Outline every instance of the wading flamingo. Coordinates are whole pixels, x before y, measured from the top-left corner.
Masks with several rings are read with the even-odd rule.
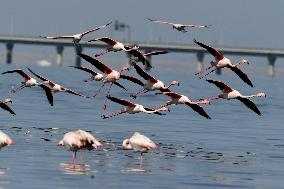
[[[140,169],[142,169],[143,159],[143,153],[147,152],[149,150],[153,149],[157,149],[158,147],[151,139],[143,135],[138,132],[135,132],[131,137],[131,138],[123,140],[123,141],[122,145],[123,149],[128,150],[132,150],[137,151],[141,153],[140,160]]]
[[[13,144],[13,142],[11,138],[6,134],[0,130],[0,150],[2,147],[6,147],[5,146]]]
[[[96,149],[98,148],[96,147],[101,147],[102,145],[99,141],[94,138],[94,136],[87,132],[83,130],[78,130],[76,131],[71,131],[65,134],[62,140],[59,141],[58,146],[64,146],[74,153],[72,153],[72,160],[73,168],[75,168],[76,164],[76,154],[79,149],[80,151],[80,164],[83,165],[83,157],[82,150],[85,149],[91,150],[95,148]]]

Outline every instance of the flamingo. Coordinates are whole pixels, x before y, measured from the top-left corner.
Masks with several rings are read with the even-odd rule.
[[[76,162],[76,154],[79,149],[80,151],[80,162],[82,166],[83,164],[83,157],[82,150],[85,149],[91,150],[95,148],[96,149],[102,146],[102,143],[95,139],[94,136],[87,132],[83,130],[78,130],[74,131],[71,131],[65,134],[63,138],[63,139],[58,142],[58,146],[64,146],[74,153],[72,155],[72,160],[73,168],[75,168]]]
[[[184,33],[188,32],[187,31],[186,28],[189,27],[203,28],[207,28],[210,26],[208,25],[202,25],[186,24],[181,24],[173,23],[165,21],[159,20],[150,19],[148,18],[149,21],[157,23],[167,24],[172,26],[173,28],[174,29],[175,29]]]
[[[212,68],[214,68],[203,76],[200,77],[200,79],[208,75],[218,68],[222,68],[226,67],[230,69],[234,72],[246,83],[250,86],[253,87],[253,85],[249,78],[248,77],[242,70],[238,68],[238,65],[243,64],[249,64],[249,62],[247,60],[243,59],[238,63],[236,64],[232,64],[230,60],[231,59],[226,58],[222,53],[215,49],[209,46],[199,42],[194,39],[194,42],[203,48],[204,48],[211,54],[215,57],[215,60],[216,62],[211,61],[211,66],[210,66],[204,70],[206,71],[209,70]],[[202,74],[202,70],[201,72],[196,73],[196,75]]]
[[[52,39],[61,39],[59,38],[68,39],[72,39],[75,44],[78,44],[82,38],[82,37],[91,32],[93,32],[103,28],[106,27],[112,23],[113,22],[110,22],[106,24],[92,29],[85,31],[84,32],[72,35],[62,36],[47,36],[43,38]]]
[[[142,156],[143,158],[143,153],[147,152],[149,150],[153,149],[157,149],[158,147],[151,139],[143,135],[138,132],[135,132],[131,137],[131,138],[123,140],[123,141],[122,145],[123,149],[127,150],[131,150],[138,151],[141,153],[140,162],[140,169],[142,169],[142,165],[143,161]]]
[[[125,106],[124,108],[116,112],[110,113],[112,114],[104,115],[101,117],[104,119],[110,118],[116,116],[117,116],[124,113],[135,114],[141,112],[149,114],[153,114],[164,115],[159,112],[162,111],[168,111],[170,110],[166,107],[163,107],[158,109],[154,109],[145,107],[139,104],[135,104],[132,102],[123,99],[115,98],[117,97],[107,96],[108,99],[114,102],[122,105]]]
[[[10,99],[6,99],[2,101],[0,101],[0,107],[5,110],[9,112],[14,116],[17,114],[6,104],[11,103],[12,103],[12,100]]]
[[[44,82],[38,85],[38,86],[44,89],[46,93],[47,98],[51,106],[53,106],[53,94],[59,92],[63,92],[68,93],[79,96],[86,98],[90,98],[86,96],[85,96],[70,89],[64,87],[50,80],[39,75],[34,72],[29,68],[27,69],[37,77],[43,81]]]
[[[150,68],[152,68],[151,64],[150,63],[147,59],[147,57],[154,55],[165,54],[169,52],[165,51],[157,51],[149,52],[144,54],[139,51],[137,47],[133,47],[133,48],[127,51],[127,53],[131,54],[132,55],[138,59],[135,62],[141,61],[143,64],[144,65],[145,65]]]
[[[250,109],[259,115],[261,115],[261,113],[257,107],[250,99],[250,98],[255,97],[266,97],[266,94],[262,92],[257,93],[252,95],[247,96],[243,95],[238,91],[232,88],[220,81],[210,80],[206,80],[206,81],[215,85],[221,90],[222,90],[222,93],[218,95],[207,99],[203,99],[203,100],[211,102],[213,100],[215,100],[221,98],[229,100],[232,99],[236,99],[240,101]]]
[[[94,71],[94,70],[84,67],[76,66],[69,66],[86,72],[87,72],[91,74],[91,77],[88,79],[83,81],[86,82],[93,81],[93,80],[97,81],[101,81],[103,79],[103,75]]]
[[[202,116],[208,119],[211,119],[208,115],[200,105],[201,104],[209,104],[209,100],[206,100],[206,99],[195,102],[191,101],[187,96],[179,94],[175,92],[164,92],[160,93],[155,93],[158,94],[162,94],[166,95],[170,97],[170,100],[166,103],[159,107],[165,107],[169,106],[173,104],[176,105],[180,104],[184,104],[190,107],[195,111],[201,115]]]
[[[95,54],[95,58],[96,57],[100,56],[106,53],[111,51],[115,52],[123,50],[123,51],[127,51],[132,48],[130,48],[130,47],[120,42],[119,42],[107,37],[101,37],[103,38],[92,39],[94,40],[90,40],[87,42],[99,41],[103,41],[101,42],[107,43],[108,46],[107,47],[105,51]]]
[[[35,79],[31,77],[26,73],[22,70],[20,69],[16,69],[14,70],[10,70],[2,73],[2,74],[13,73],[17,73],[21,75],[24,79],[26,81],[20,82],[22,83],[18,88],[14,89],[12,89],[12,92],[15,93],[20,90],[21,90],[26,87],[30,87],[30,88],[39,84],[36,80],[37,79]]]
[[[5,146],[13,144],[13,140],[6,134],[0,130],[0,150],[2,147],[6,147]]]
[[[98,94],[99,94],[102,89],[105,85],[107,83],[111,83],[111,84],[107,92],[107,96],[108,94],[109,96],[112,85],[114,84],[120,87],[125,90],[127,89],[117,82],[120,78],[129,80],[130,81],[139,85],[143,86],[143,82],[136,78],[125,74],[121,74],[122,71],[128,69],[127,67],[123,67],[121,70],[121,72],[119,72],[110,68],[98,60],[91,57],[87,55],[79,53],[77,53],[80,57],[87,61],[97,68],[99,70],[104,73],[104,77],[102,81],[103,83],[102,85],[98,91],[94,96],[94,97]],[[105,100],[104,109],[106,109],[106,102]]]
[[[170,89],[169,89],[172,85],[176,85],[179,86],[179,82],[174,80],[174,81],[171,82],[169,86],[165,86],[164,82],[158,80],[149,74],[147,73],[141,68],[138,65],[134,64],[134,67],[138,74],[146,80],[147,80],[147,83],[145,84],[143,84],[143,90],[140,91],[131,95],[134,99],[135,98],[141,94],[142,92],[147,93],[148,91],[152,91],[159,90],[162,92],[170,92]]]

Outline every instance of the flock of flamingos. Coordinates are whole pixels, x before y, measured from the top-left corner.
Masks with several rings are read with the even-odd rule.
[[[162,112],[169,111],[169,106],[172,105],[184,104],[188,106],[196,112],[207,119],[212,119],[200,105],[209,104],[214,100],[222,98],[227,100],[236,99],[240,101],[246,106],[257,114],[262,115],[257,106],[249,99],[253,97],[266,97],[266,94],[262,92],[247,96],[243,95],[235,89],[220,81],[212,80],[205,80],[215,85],[223,92],[210,98],[201,99],[195,102],[191,101],[187,96],[174,92],[169,88],[173,85],[179,86],[179,82],[174,80],[167,87],[164,82],[157,79],[142,69],[139,65],[140,63],[149,67],[152,67],[147,57],[167,53],[166,51],[156,51],[143,54],[140,50],[138,46],[128,46],[122,43],[107,37],[103,37],[88,41],[89,42],[101,41],[107,44],[107,48],[102,52],[97,53],[94,57],[84,54],[77,51],[77,55],[93,65],[101,74],[87,67],[71,66],[77,69],[87,72],[91,76],[84,82],[89,82],[94,80],[102,83],[101,87],[97,90],[93,97],[94,99],[109,82],[109,86],[103,108],[106,109],[107,104],[107,100],[117,103],[123,106],[124,108],[116,112],[104,115],[101,117],[105,119],[125,113],[132,114],[143,112],[149,114],[154,114],[163,115]],[[53,95],[58,92],[64,92],[80,96],[86,98],[91,98],[60,85],[38,74],[27,68],[34,78],[21,69],[10,70],[2,73],[3,74],[17,73],[25,79],[18,88],[12,88],[11,92],[15,93],[24,88],[29,88],[37,86],[42,88],[46,95],[48,101],[53,107]],[[123,99],[118,98],[110,95],[113,84],[125,90],[127,89],[119,83],[119,79],[125,79],[136,84],[141,86],[141,90],[131,95],[134,100],[144,93],[151,91],[157,91],[156,95],[167,95],[170,100],[156,108],[151,108]],[[238,63],[234,64],[220,52],[216,49],[194,39],[194,43],[205,49],[214,56],[215,61],[211,61],[209,67],[195,74],[200,79],[208,75],[218,68],[228,68],[232,71],[249,86],[254,87],[248,76],[238,67],[242,64],[249,64],[248,60],[242,60]],[[83,164],[82,149],[95,149],[103,144],[97,140],[88,132],[82,130],[70,131],[64,135],[63,139],[59,141],[58,145],[66,146],[72,152],[72,164],[75,169],[76,165],[76,152],[80,150],[81,165]],[[115,70],[98,60],[96,58],[111,51],[115,52],[120,51],[124,51],[135,57],[132,61],[130,66],[133,66],[139,76],[145,80],[144,82],[137,78],[121,72],[129,71],[129,67],[124,66],[119,70]],[[156,149],[157,145],[149,138],[137,132],[135,132],[129,139],[125,139],[122,144],[123,149],[132,150],[141,152],[140,163],[140,168],[142,168],[142,153],[150,149]],[[69,39],[73,40],[76,49],[80,48],[80,40],[87,34],[109,26],[112,22],[78,34],[67,36],[49,36],[43,38],[52,39]],[[171,26],[178,31],[183,32],[187,32],[186,28],[207,28],[207,25],[177,24],[159,20],[147,19],[150,21],[156,23],[166,24]],[[0,130],[0,148],[13,143],[12,139]],[[13,115],[17,114],[7,105],[12,102],[10,98],[0,102],[0,107]]]

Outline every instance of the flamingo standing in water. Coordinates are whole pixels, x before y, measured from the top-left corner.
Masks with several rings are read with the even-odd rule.
[[[187,31],[186,28],[189,27],[194,28],[192,27],[199,28],[206,28],[210,26],[208,25],[201,25],[187,24],[183,24],[173,23],[165,21],[159,20],[150,19],[148,18],[149,21],[157,23],[167,24],[172,26],[173,28],[174,29],[175,29],[184,33],[188,32]]]
[[[36,80],[37,79],[35,79],[31,77],[26,73],[23,70],[19,69],[14,69],[16,70],[10,70],[2,73],[2,74],[13,73],[17,73],[21,75],[24,79],[26,81],[20,82],[23,84],[20,87],[15,89],[13,87],[12,92],[14,93],[26,87],[30,87],[30,88],[39,84]]]
[[[83,164],[83,157],[82,150],[85,149],[91,150],[95,148],[96,149],[98,148],[96,147],[101,147],[102,145],[99,141],[94,138],[94,136],[87,132],[83,130],[78,130],[76,131],[72,131],[65,134],[62,140],[59,141],[58,146],[66,146],[69,150],[73,152],[72,155],[72,160],[73,168],[75,168],[76,164],[76,153],[79,149],[80,151],[80,162],[82,166]]]
[[[110,68],[101,62],[87,55],[79,53],[77,53],[79,56],[87,61],[97,68],[99,70],[104,73],[104,76],[102,81],[103,83],[99,90],[98,91],[94,96],[95,96],[100,93],[100,92],[105,85],[107,83],[111,83],[111,84],[107,92],[107,96],[108,94],[109,96],[112,85],[114,84],[120,87],[125,90],[127,89],[117,82],[120,78],[129,80],[130,81],[139,85],[143,86],[143,82],[136,78],[125,74],[121,74],[122,71],[128,69],[127,67],[123,67],[121,70],[121,72],[119,72]],[[106,109],[106,102],[105,100],[104,109]]]
[[[201,115],[202,116],[208,119],[211,119],[208,115],[200,105],[201,104],[209,104],[209,101],[207,100],[206,99],[195,102],[191,101],[187,96],[179,94],[175,92],[164,92],[160,93],[155,93],[158,94],[162,94],[166,95],[170,97],[170,100],[168,102],[161,106],[159,107],[165,107],[169,106],[173,104],[176,105],[180,104],[184,104],[190,107],[195,111]]]
[[[72,39],[75,44],[78,44],[82,38],[82,37],[91,32],[93,32],[103,28],[106,27],[112,23],[113,22],[110,22],[106,24],[92,29],[85,31],[84,32],[72,35],[60,36],[47,36],[43,38],[52,39]]]
[[[6,147],[5,146],[13,144],[13,140],[6,134],[0,130],[0,150],[2,147]]]
[[[163,107],[158,109],[154,109],[145,107],[139,104],[135,104],[132,102],[123,99],[115,98],[117,97],[107,96],[108,99],[114,102],[122,105],[125,106],[124,108],[116,112],[110,113],[112,114],[103,115],[102,118],[105,119],[120,115],[121,114],[126,113],[133,114],[142,112],[145,113],[149,114],[153,114],[164,115],[159,112],[162,111],[168,111],[170,110],[166,107]]]
[[[93,81],[93,80],[97,81],[101,81],[102,80],[104,76],[102,74],[98,73],[91,69],[85,67],[75,66],[69,66],[83,71],[84,71],[91,74],[91,77],[88,79],[83,81],[86,82]]]
[[[143,153],[147,152],[149,150],[153,149],[157,149],[158,147],[151,139],[143,135],[138,132],[135,132],[131,137],[131,138],[123,140],[123,141],[122,145],[123,149],[127,150],[131,150],[138,151],[141,153],[140,162],[140,169],[142,169],[142,165],[143,161],[142,156],[143,158]]]
[[[37,77],[43,81],[44,82],[38,85],[39,86],[45,90],[47,98],[51,106],[53,106],[53,94],[59,92],[63,92],[72,94],[86,98],[90,98],[86,96],[85,96],[70,89],[64,87],[52,81],[37,74],[30,69],[29,68],[27,69]]]
[[[242,59],[239,63],[235,64],[232,64],[230,60],[230,59],[227,58],[221,53],[217,50],[209,46],[199,42],[194,39],[194,42],[203,48],[204,48],[211,54],[215,57],[215,60],[216,62],[211,61],[211,66],[210,66],[204,70],[206,71],[211,70],[203,76],[198,77],[201,79],[206,76],[208,75],[218,68],[222,68],[226,67],[230,69],[234,72],[246,83],[250,86],[253,87],[253,85],[249,78],[248,77],[242,70],[238,68],[238,65],[243,64],[248,64],[250,63],[246,60]],[[203,73],[203,71],[196,73],[196,75],[199,75]],[[212,69],[210,68],[214,68]]]
[[[106,50],[99,53],[95,54],[95,58],[96,57],[100,56],[111,51],[115,52],[123,50],[123,51],[127,51],[132,48],[130,48],[130,47],[120,42],[119,42],[107,37],[101,37],[103,38],[92,39],[94,40],[90,40],[87,42],[99,41],[103,41],[101,42],[107,43],[108,46],[107,46]]]
[[[135,98],[141,94],[142,92],[147,93],[148,91],[152,91],[159,90],[162,92],[170,92],[170,89],[169,89],[172,85],[176,85],[179,86],[179,82],[174,80],[174,81],[171,82],[169,86],[165,86],[164,82],[158,80],[149,74],[147,73],[141,68],[138,65],[134,64],[134,67],[138,74],[146,80],[148,82],[145,84],[143,84],[143,90],[140,91],[131,95],[134,99]]]
[[[11,113],[13,116],[17,114],[8,106],[8,103],[12,103],[12,100],[10,99],[5,99],[4,101],[0,101],[0,107],[5,110]]]
[[[218,95],[207,99],[203,99],[203,100],[211,102],[213,100],[215,100],[221,98],[229,100],[232,99],[236,99],[240,101],[244,104],[250,109],[259,115],[261,115],[261,113],[257,107],[249,98],[256,97],[266,97],[266,94],[262,92],[247,96],[243,95],[238,91],[232,88],[220,81],[210,80],[205,80],[215,85],[221,90],[222,90],[222,93]]]

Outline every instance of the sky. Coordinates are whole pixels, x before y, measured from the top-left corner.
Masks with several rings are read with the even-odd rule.
[[[192,43],[194,38],[207,43],[212,44],[239,47],[278,48],[283,48],[283,41],[284,25],[282,24],[284,1],[280,0],[267,1],[263,0],[216,0],[212,1],[208,0],[145,0],[141,1],[129,0],[122,0],[116,1],[106,0],[102,1],[90,0],[79,1],[77,0],[50,0],[46,1],[38,0],[10,0],[8,1],[1,1],[0,12],[0,35],[25,35],[29,36],[50,35],[65,35],[77,33],[116,20],[126,23],[130,26],[131,36],[131,41],[159,42],[157,41],[176,43]],[[173,22],[188,24],[202,24],[211,25],[210,29],[193,29],[186,33],[177,32],[165,25],[149,22],[146,18],[161,19]],[[109,31],[114,29],[112,27],[94,34],[90,34],[87,38],[92,38],[112,35],[115,39],[122,40],[127,40],[127,31]]]

